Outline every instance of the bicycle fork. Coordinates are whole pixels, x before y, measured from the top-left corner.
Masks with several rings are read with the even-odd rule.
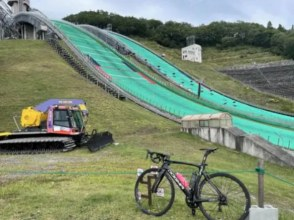
[[[151,188],[150,192],[153,193],[157,193],[157,192],[159,185],[161,182],[165,174],[166,170],[162,169],[160,171],[159,169],[158,175],[155,179],[155,181]]]

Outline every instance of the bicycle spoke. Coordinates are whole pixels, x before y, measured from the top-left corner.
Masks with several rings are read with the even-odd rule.
[[[152,188],[157,176],[155,173],[157,173],[157,169],[149,169],[142,173],[142,174],[138,179],[135,188],[135,195],[136,201],[139,207],[144,213],[158,216],[162,215],[168,211],[172,204],[174,199],[174,188],[172,183],[170,179],[165,175],[159,184],[156,192],[152,192]]]
[[[200,186],[199,195],[202,201],[209,201],[201,203],[200,208],[204,215],[209,219],[243,219],[247,214],[249,207],[250,200],[248,191],[242,183],[236,178],[230,175],[226,174],[212,174],[209,181],[203,181]],[[215,187],[219,190],[221,194],[218,193]],[[211,200],[216,198],[218,200]]]

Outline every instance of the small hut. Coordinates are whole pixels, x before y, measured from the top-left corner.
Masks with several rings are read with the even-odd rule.
[[[219,112],[221,113],[211,114],[207,114],[191,115],[187,115],[182,118],[182,128],[186,129],[204,127],[223,128],[225,128],[232,127],[233,123],[232,122],[232,118],[230,114],[229,113]]]
[[[200,45],[194,44],[192,45],[190,45],[181,49],[182,56],[182,60],[186,60],[194,62],[202,63],[202,47]]]

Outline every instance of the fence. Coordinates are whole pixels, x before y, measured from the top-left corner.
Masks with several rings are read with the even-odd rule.
[[[66,203],[69,199],[75,202],[74,206],[84,206],[85,199],[87,200],[93,198],[92,202],[94,206],[101,205],[99,197],[103,198],[108,195],[104,190],[119,193],[130,196],[130,198],[123,197],[128,201],[126,207],[132,210],[136,208],[132,197],[135,180],[137,176],[137,170],[120,168],[120,170],[109,170],[103,169],[99,171],[95,171],[103,166],[92,165],[86,166],[74,165],[67,169],[63,168],[50,166],[50,168],[45,169],[34,167],[33,162],[31,166],[22,169],[18,163],[13,167],[6,167],[2,166],[0,170],[0,179],[3,180],[9,176],[13,177],[10,183],[0,183],[0,192],[1,204],[5,207],[9,206],[9,203],[15,207],[19,208],[23,207],[23,202],[15,198],[39,198],[38,206],[42,206],[43,199],[38,197],[48,197],[63,203],[62,207],[58,207],[58,203],[52,203],[45,209],[53,210],[62,210],[69,205]],[[210,173],[219,172],[226,172],[238,177],[244,183],[251,193],[252,204],[257,204],[257,197],[258,191],[257,176],[261,171],[265,178],[266,187],[265,190],[265,202],[273,205],[281,210],[282,215],[289,217],[280,219],[293,219],[291,200],[291,193],[294,188],[294,182],[270,172],[265,169],[261,170],[254,168],[248,169],[235,170],[231,169],[227,170],[210,169]],[[115,196],[114,207],[121,202],[118,198],[122,198],[118,195],[111,193]],[[178,170],[187,177],[192,173],[187,170]],[[59,192],[60,197],[51,197],[52,190]],[[78,195],[82,196],[78,200],[72,199]],[[290,198],[282,197],[289,192]],[[69,195],[69,193],[79,190],[74,195]],[[69,181],[73,182],[77,182],[78,185],[70,184]],[[44,192],[36,187],[39,186],[46,191]],[[128,193],[122,192],[122,189],[130,192]],[[95,213],[96,217],[102,213]],[[34,186],[37,188],[31,189],[30,186]],[[278,188],[272,189],[272,185]],[[7,156],[12,160],[14,157]],[[174,206],[175,210],[179,206]],[[38,208],[42,212],[44,209]],[[103,188],[103,191],[97,189]],[[18,181],[19,185],[15,185]],[[93,191],[96,187],[97,191]],[[83,181],[86,181],[84,186]],[[32,197],[31,193],[35,194]],[[183,203],[182,197],[180,200]],[[70,210],[69,214],[73,213]],[[106,203],[110,201],[103,201]],[[88,189],[89,186],[92,190]],[[11,206],[10,209],[14,210]]]

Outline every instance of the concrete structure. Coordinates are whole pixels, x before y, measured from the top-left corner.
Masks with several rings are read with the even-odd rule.
[[[20,34],[22,39],[32,39],[34,40],[39,39],[44,40],[46,37],[46,35],[51,33],[52,31],[44,21],[43,15],[40,14],[39,11],[35,10],[31,10],[30,12],[21,12],[15,15],[14,18],[14,22],[18,25]]]
[[[239,129],[234,127],[228,128],[215,128],[207,127],[185,128],[180,128],[184,132],[189,133],[193,135],[198,136],[208,141],[219,144],[238,151],[248,154],[252,156],[282,165],[285,165],[294,167],[294,152],[271,144],[267,141],[256,135],[250,135]]]
[[[253,205],[250,209],[249,214],[249,220],[278,220],[278,209],[273,207],[270,205],[265,205],[264,208],[261,208],[257,206]]]
[[[14,15],[14,20],[18,25],[18,32],[20,33],[20,37],[23,39],[34,39],[32,40],[39,39],[44,39],[44,35],[47,30],[47,27],[41,26],[36,26],[34,23],[30,22],[26,22],[26,20],[21,20],[17,19],[19,14],[25,13],[29,11],[31,11],[30,4],[30,0],[8,0],[8,5],[10,5],[13,13]]]
[[[181,49],[182,56],[182,60],[186,60],[194,62],[202,63],[202,50],[201,46],[196,44],[193,44],[191,45]]]
[[[12,9],[14,15],[15,14],[16,14],[20,12],[29,11],[30,7],[30,0],[8,0],[8,5],[10,5]]]
[[[232,127],[232,118],[230,114],[228,113],[217,113],[215,114],[207,114],[191,115],[187,115],[183,117],[181,121],[182,123],[182,127],[185,128],[207,127],[218,127],[218,128],[222,127],[225,128],[223,127],[229,128],[227,127]]]

